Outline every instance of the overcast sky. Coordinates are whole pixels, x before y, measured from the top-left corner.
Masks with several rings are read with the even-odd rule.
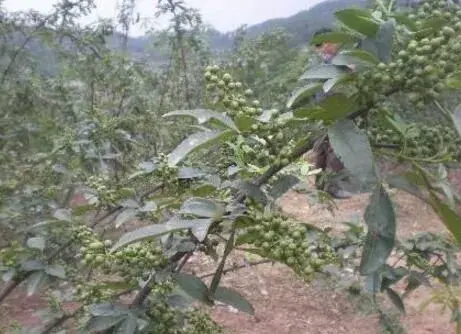
[[[253,24],[261,22],[271,18],[289,16],[298,12],[309,8],[313,5],[323,0],[186,0],[187,4],[200,10],[205,22],[209,23],[219,30],[224,32],[233,30],[243,24]],[[42,12],[46,12],[50,11],[55,0],[6,0],[4,4],[7,9],[12,10],[36,9]],[[96,12],[90,17],[84,20],[86,22],[92,22],[98,17],[113,17],[119,0],[95,0],[97,7]],[[143,18],[152,17],[158,0],[137,0],[137,10]],[[134,35],[140,35],[143,31],[143,27],[136,27],[131,34]],[[157,27],[162,25],[162,23],[157,23]]]

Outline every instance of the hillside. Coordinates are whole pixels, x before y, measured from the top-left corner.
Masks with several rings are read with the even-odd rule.
[[[291,35],[290,45],[294,47],[304,45],[309,42],[312,36],[317,30],[334,25],[334,13],[339,10],[352,7],[364,7],[371,2],[368,0],[326,0],[309,9],[298,13],[289,17],[271,19],[258,24],[248,26],[245,30],[247,36],[253,38],[263,33],[278,29],[283,29]],[[135,38],[130,37],[127,42],[128,51],[136,58],[149,58],[150,61],[160,64],[166,60],[164,55],[153,47],[153,42],[158,36],[143,36]],[[235,34],[235,32],[222,33],[214,29],[210,29],[207,33],[206,37],[213,52],[220,52],[228,50],[232,47]],[[28,49],[34,54],[38,54],[42,55],[43,62],[40,66],[48,73],[53,72],[53,62],[48,61],[54,57],[50,53],[47,47],[42,44],[37,40],[32,40],[29,44]],[[113,49],[120,49],[122,44],[121,34],[116,33],[107,40],[108,45]],[[416,0],[398,0],[401,6],[408,6],[417,2]],[[20,40],[16,40],[15,43],[22,44]]]

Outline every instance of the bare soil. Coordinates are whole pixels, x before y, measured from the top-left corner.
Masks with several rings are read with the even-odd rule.
[[[350,333],[365,334],[382,333],[382,328],[376,315],[367,311],[367,303],[353,300],[345,293],[336,290],[324,282],[306,283],[297,278],[290,269],[282,265],[264,264],[229,273],[224,276],[222,284],[238,290],[252,303],[256,310],[256,316],[252,317],[238,312],[230,307],[222,305],[215,305],[211,311],[213,318],[228,329],[228,333],[243,334],[331,334]],[[280,204],[287,213],[298,219],[324,227],[328,226],[340,230],[344,221],[360,221],[369,196],[365,194],[356,196],[350,199],[336,201],[337,208],[334,215],[324,208],[310,205],[305,195],[290,191],[281,199]],[[441,309],[431,306],[422,313],[419,309],[421,303],[430,297],[430,288],[420,288],[406,299],[407,315],[400,318],[408,334],[455,333],[455,326],[449,322],[450,318],[449,314],[441,314]],[[410,236],[420,231],[428,231],[439,232],[444,230],[444,226],[428,206],[408,194],[398,191],[392,191],[398,217],[398,236]],[[0,333],[8,333],[7,327],[16,322],[28,327],[40,326],[40,319],[34,312],[47,304],[40,296],[26,297],[24,292],[18,288],[0,308]],[[217,266],[212,260],[201,256],[194,256],[189,261],[185,269],[190,272],[209,273]],[[460,185],[461,175],[459,171],[451,172],[450,178],[456,185]],[[240,264],[243,260],[243,254],[236,253],[230,261]]]

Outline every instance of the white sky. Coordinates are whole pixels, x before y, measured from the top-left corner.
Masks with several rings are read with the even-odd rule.
[[[186,5],[199,9],[205,22],[210,24],[219,30],[224,32],[233,30],[243,24],[255,24],[272,18],[285,17],[307,9],[323,0],[186,0]],[[8,10],[21,10],[34,9],[45,13],[50,11],[55,0],[5,0],[4,5]],[[105,18],[114,17],[116,8],[120,0],[95,0],[98,9],[89,17],[83,22],[93,22],[97,17],[101,17]],[[137,0],[137,10],[140,14],[141,18],[148,18],[153,16],[157,0]],[[131,35],[142,35],[144,28],[137,26],[132,29]],[[161,22],[152,22],[158,28],[165,24]]]

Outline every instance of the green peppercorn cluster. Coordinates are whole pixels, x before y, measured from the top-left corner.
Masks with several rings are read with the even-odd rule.
[[[169,306],[167,302],[163,299],[149,299],[146,314],[151,320],[148,328],[146,333],[153,334],[159,334],[163,333],[168,334],[173,334],[180,333],[180,330],[178,318],[178,313],[176,310]]]
[[[205,74],[205,78],[209,83],[207,88],[215,93],[217,103],[221,103],[229,116],[236,119],[236,123],[245,122],[249,126],[242,132],[249,132],[254,136],[246,138],[243,142],[236,139],[231,143],[234,144],[234,151],[229,150],[229,147],[223,147],[221,156],[227,158],[220,158],[220,164],[228,166],[234,156],[239,155],[241,161],[250,163],[255,166],[262,167],[272,164],[284,166],[290,164],[291,151],[294,146],[294,141],[292,140],[297,133],[293,129],[293,124],[289,125],[284,119],[280,111],[276,109],[264,111],[264,115],[259,101],[254,99],[250,101],[249,99],[253,94],[252,90],[248,88],[244,90],[243,86],[239,81],[234,81],[229,73],[225,73],[216,65],[207,67]],[[239,152],[234,152],[236,147]]]
[[[28,254],[30,254],[30,250],[22,246],[19,242],[15,240],[16,241],[12,241],[9,247],[0,250],[0,266],[8,267],[11,268],[15,268],[19,267],[23,259],[25,259]]]
[[[263,111],[258,100],[254,99],[249,101],[253,94],[253,91],[249,88],[243,90],[243,84],[238,81],[234,81],[230,73],[222,73],[223,71],[216,65],[212,66],[208,66],[205,71],[205,79],[207,83],[206,89],[216,94],[219,102],[227,109],[227,113],[231,116],[236,116],[240,117],[245,116],[252,116],[252,117],[260,115]]]
[[[109,252],[112,243],[109,239],[103,242],[99,240],[98,236],[89,227],[83,226],[79,226],[74,229],[75,237],[79,242],[82,245],[78,257],[82,259],[82,264],[95,268],[100,268],[106,273],[118,274],[130,280],[130,283],[136,284],[136,278],[143,276],[146,270],[163,266],[167,260],[163,253],[162,248],[154,241],[145,241],[130,245],[114,253]]]
[[[121,250],[114,253],[115,262],[114,271],[119,272],[122,276],[131,277],[138,277],[144,274],[149,269],[162,267],[167,263],[167,259],[164,255],[161,247],[154,241],[144,241],[139,243],[133,244],[126,247]]]
[[[223,329],[215,322],[211,318],[208,314],[204,312],[197,309],[188,310],[185,315],[186,321],[186,325],[183,331],[184,334],[219,334],[223,333]]]
[[[114,187],[108,186],[110,182],[107,178],[92,175],[88,178],[87,183],[88,187],[96,191],[100,206],[106,206],[111,207],[116,206],[119,201],[124,198],[131,196],[134,192],[132,189],[124,187]]]
[[[372,144],[380,145],[385,145],[389,144],[397,146],[400,152],[407,156],[415,158],[431,158],[444,151],[451,156],[451,160],[458,161],[461,159],[461,139],[455,129],[447,125],[441,124],[429,125],[421,123],[408,123],[410,126],[405,136],[390,126],[388,123],[380,121],[377,117],[371,121],[371,124],[365,124],[364,119],[358,119],[357,124],[361,129],[365,130],[369,137]]]
[[[325,264],[336,262],[337,258],[327,239],[319,236],[315,242],[310,241],[306,228],[302,225],[277,213],[264,212],[252,206],[249,209],[248,213],[251,224],[243,234],[239,238],[239,243],[245,243],[253,245],[262,250],[263,255],[286,264],[301,276],[308,280],[312,278],[315,272],[319,272]]]
[[[80,282],[76,287],[76,300],[87,305],[89,305],[102,302],[106,300],[111,297],[114,293],[114,291],[105,285],[92,282]]]
[[[399,89],[406,93],[409,100],[417,109],[421,109],[430,101],[439,97],[441,92],[445,89],[447,77],[456,70],[456,65],[461,59],[461,11],[459,6],[443,0],[428,0],[418,7],[416,13],[409,15],[410,20],[414,21],[418,31],[425,31],[425,34],[409,34],[403,43],[398,44],[399,49],[393,61],[387,64],[381,63],[372,69],[366,71],[359,76],[357,86],[360,92],[360,103],[364,105],[370,102],[376,103],[384,100],[386,93]],[[446,21],[444,25],[438,29],[429,29],[424,25],[435,16]]]
[[[163,182],[163,184],[168,185],[178,185],[179,183],[177,176],[178,174],[178,168],[175,166],[170,166],[168,163],[168,155],[162,153],[161,152],[157,158],[157,163],[158,165],[156,171],[156,175],[160,176]]]

